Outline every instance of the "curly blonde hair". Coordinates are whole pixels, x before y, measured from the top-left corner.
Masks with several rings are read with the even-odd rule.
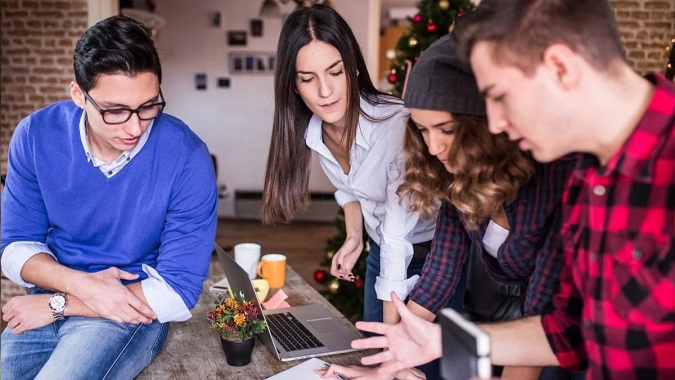
[[[448,201],[458,209],[463,216],[463,221],[467,229],[476,230],[480,221],[498,213],[503,205],[514,200],[520,188],[530,180],[535,171],[532,162],[524,156],[515,143],[509,140],[505,134],[495,135],[489,132],[486,117],[470,115],[456,114],[452,117],[454,121],[454,139],[449,151],[448,161],[452,164],[452,175],[435,156],[430,155],[421,133],[413,121],[409,119],[404,141],[405,163],[405,183],[398,188],[399,197],[409,197],[409,207],[411,211],[417,211],[424,215],[432,215],[436,201]]]

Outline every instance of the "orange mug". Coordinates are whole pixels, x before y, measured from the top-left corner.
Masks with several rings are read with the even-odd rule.
[[[257,274],[262,278],[268,281],[270,288],[280,288],[285,284],[286,270],[286,256],[279,254],[268,254],[263,256],[257,266]]]

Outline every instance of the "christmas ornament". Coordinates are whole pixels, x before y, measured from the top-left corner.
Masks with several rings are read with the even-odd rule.
[[[366,243],[364,247],[364,251],[367,252],[371,251],[370,250],[370,248],[369,241],[366,241]]]
[[[327,251],[326,253],[326,257],[328,260],[332,260],[333,257],[335,253],[334,251]]]
[[[456,17],[460,17],[464,15],[464,11],[463,10],[459,10],[456,15]]]
[[[445,11],[446,10],[448,9],[450,5],[448,0],[440,0],[438,4],[440,9]]]
[[[449,33],[452,33],[454,29],[455,24],[454,21],[453,21],[448,30],[449,30]]]
[[[408,45],[411,47],[415,47],[420,42],[413,36],[411,36],[408,41]]]
[[[389,60],[394,60],[396,57],[396,51],[393,49],[388,49],[386,53],[386,58]]]
[[[414,22],[418,22],[418,23],[422,21],[422,16],[419,14],[417,14],[413,16],[413,20]]]
[[[355,279],[354,283],[353,283],[355,288],[357,289],[361,289],[363,286],[364,281],[360,278],[356,278],[358,279]]]
[[[330,293],[334,295],[338,294],[340,292],[341,288],[341,287],[340,283],[338,279],[334,278],[329,282],[327,286]]]
[[[427,32],[432,33],[436,31],[437,29],[437,25],[431,21],[429,21],[429,23],[427,25]]]
[[[398,78],[396,74],[394,73],[392,73],[387,76],[388,83],[395,84],[397,82]]]
[[[324,283],[326,279],[327,274],[325,270],[321,269],[319,269],[314,272],[314,280],[318,283]]]

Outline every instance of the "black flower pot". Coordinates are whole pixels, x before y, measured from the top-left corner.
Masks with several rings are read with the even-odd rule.
[[[243,366],[248,365],[251,361],[252,354],[255,343],[255,339],[253,338],[243,341],[232,341],[226,340],[221,337],[221,345],[225,355],[227,364],[231,366]]]

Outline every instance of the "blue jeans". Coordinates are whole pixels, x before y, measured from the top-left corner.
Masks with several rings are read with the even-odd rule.
[[[0,340],[1,348],[2,376],[3,380],[28,379],[69,379],[133,379],[148,365],[161,349],[168,334],[169,324],[156,322],[136,325],[116,322],[102,318],[68,317],[52,324],[17,335],[8,326],[2,333]],[[45,293],[41,289],[32,293]]]
[[[364,292],[364,321],[373,321],[382,322],[383,318],[383,302],[378,299],[374,288],[376,279],[380,272],[380,247],[371,239],[369,239],[370,252],[366,260],[367,265]],[[462,312],[466,287],[466,277],[465,270],[463,269],[455,291],[449,302],[445,307],[450,307],[458,312]],[[423,372],[428,380],[440,379],[440,369],[439,360],[435,360],[416,368]],[[413,258],[407,269],[407,274],[408,278],[421,274],[426,259],[421,259]],[[375,335],[366,332],[365,335],[370,336]]]
[[[363,321],[383,322],[383,302],[377,298],[375,290],[375,281],[380,272],[380,247],[371,239],[369,239],[369,253],[366,259],[367,268],[364,289],[364,306]],[[463,308],[465,288],[466,284],[465,271],[462,269],[462,273],[453,296],[446,307],[450,307],[459,312],[462,312]],[[415,275],[420,275],[424,265],[425,259],[413,258],[407,269],[407,276],[409,278]]]

